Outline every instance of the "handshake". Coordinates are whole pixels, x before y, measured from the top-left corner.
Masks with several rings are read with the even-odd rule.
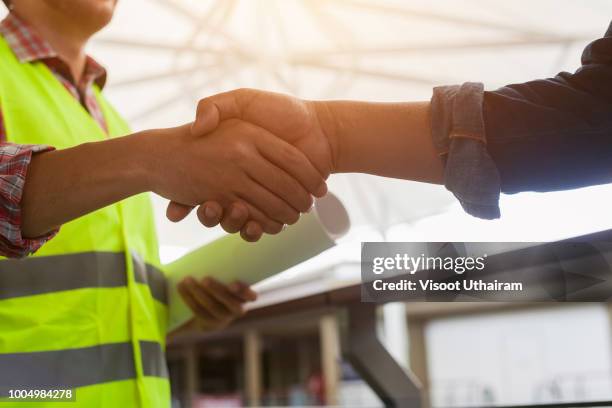
[[[22,199],[22,232],[25,237],[40,237],[68,221],[138,193],[152,191],[170,200],[166,215],[172,221],[181,221],[196,207],[199,220],[208,228],[220,224],[229,233],[239,232],[246,241],[257,241],[263,233],[274,234],[299,220],[300,214],[309,211],[313,204],[313,197],[322,197],[327,193],[326,179],[333,173],[362,173],[430,183],[443,183],[444,167],[431,137],[430,102],[380,103],[352,101],[305,101],[290,96],[257,90],[241,89],[206,98],[199,103],[195,122],[174,128],[145,131],[129,136],[39,154],[31,161]]]
[[[166,217],[175,222],[182,220],[196,207],[199,221],[210,228],[219,224],[229,233],[240,232],[244,240],[255,242],[264,234],[277,234],[287,225],[297,223],[301,213],[309,212],[313,204],[313,197],[323,197],[327,192],[326,179],[334,171],[337,153],[331,132],[323,126],[325,103],[303,101],[286,95],[247,89],[242,89],[213,96],[200,101],[195,122],[181,127],[151,131],[147,137],[153,159],[148,161],[152,167],[147,170],[151,173],[150,190],[170,200]]]

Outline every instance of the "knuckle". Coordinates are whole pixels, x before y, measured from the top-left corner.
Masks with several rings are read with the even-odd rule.
[[[200,99],[198,102],[196,110],[197,113],[200,114],[206,111],[209,107],[212,101],[210,96],[206,98]]]
[[[237,99],[241,99],[248,98],[252,95],[254,89],[246,87],[242,87],[232,91]]]
[[[252,150],[250,144],[242,140],[238,139],[233,139],[229,145],[231,156],[234,160],[237,160],[241,161],[249,159],[252,155]]]
[[[199,111],[203,109],[204,109],[208,102],[208,98],[204,98],[199,100],[197,106],[197,110]]]
[[[240,164],[245,154],[242,152],[242,148],[238,147],[238,145],[234,142],[229,142],[225,148],[223,154],[223,159],[228,162],[232,163],[236,167],[231,170],[241,169]]]
[[[235,94],[236,97],[246,96],[245,95],[249,90],[249,88],[245,87],[241,87],[231,92]]]

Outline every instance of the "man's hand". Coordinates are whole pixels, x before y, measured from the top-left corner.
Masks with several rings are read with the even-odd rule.
[[[206,98],[199,104],[197,123],[177,128],[142,132],[137,134],[34,155],[29,168],[21,201],[23,237],[36,237],[46,234],[64,223],[139,193],[154,191],[173,201],[168,208],[168,218],[177,221],[185,217],[194,206],[199,205],[198,216],[204,225],[213,226],[219,223],[229,232],[239,231],[246,240],[255,241],[265,232],[280,232],[283,224],[297,221],[300,212],[308,210],[312,201],[310,194],[321,197],[326,192],[325,179],[330,173],[364,173],[430,183],[443,183],[445,170],[431,136],[430,102],[378,103],[342,101],[308,102],[287,96],[254,90],[239,90]]]
[[[248,122],[236,120],[227,120],[215,127],[215,131],[203,137],[193,132],[190,125],[175,128],[152,131],[142,139],[148,145],[146,155],[150,168],[150,190],[184,206],[192,206],[208,201],[218,202],[217,210],[220,216],[223,209],[229,209],[224,213],[227,219],[243,217],[247,214],[261,226],[264,232],[272,234],[280,232],[283,225],[297,223],[300,213],[308,211],[313,202],[312,195],[321,196],[326,193],[325,179],[304,154],[290,144],[274,136],[270,132]],[[181,219],[169,211],[168,215],[171,220]],[[200,215],[204,216],[208,212],[202,211]]]
[[[251,89],[240,89],[209,97],[201,100],[198,105],[196,119],[193,125],[192,130],[195,135],[205,135],[217,128],[221,122],[231,119],[237,119],[251,123],[267,130],[276,136],[297,147],[305,154],[319,171],[322,177],[327,178],[334,170],[336,148],[326,131],[321,125],[319,108],[324,105],[306,101],[287,95]]]
[[[244,304],[256,300],[257,295],[249,286],[239,282],[235,282],[229,285],[225,285],[212,278],[208,278],[198,281],[191,277],[187,277],[178,284],[178,291],[185,302],[194,313],[194,318],[179,329],[198,329],[208,331],[223,329],[236,319],[245,314]]]
[[[226,120],[237,120],[244,121],[263,128],[302,151],[319,172],[321,177],[326,179],[334,170],[337,157],[337,147],[334,141],[333,132],[323,126],[321,120],[327,116],[324,104],[305,101],[286,95],[250,89],[242,89],[220,94],[201,100],[198,106],[197,117],[192,129],[193,134],[201,137],[213,131]],[[214,226],[220,222],[223,228],[230,233],[241,230],[243,238],[252,241],[259,239],[261,227],[256,222],[247,222],[248,218],[257,222],[257,219],[244,212],[240,212],[240,216],[234,217],[227,213],[222,213],[220,204],[211,200],[200,207],[198,214],[201,222],[207,226]],[[178,220],[184,218],[192,208],[171,203],[168,209],[168,216]]]

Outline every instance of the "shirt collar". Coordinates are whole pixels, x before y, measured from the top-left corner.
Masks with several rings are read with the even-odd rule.
[[[15,14],[11,11],[5,19],[0,22],[0,32],[19,61],[23,63],[28,63],[40,61],[50,62],[53,67],[58,69],[62,75],[72,77],[65,63],[58,55],[51,45],[30,26]],[[88,55],[83,76],[97,85],[102,89],[106,82],[107,73],[105,68]]]

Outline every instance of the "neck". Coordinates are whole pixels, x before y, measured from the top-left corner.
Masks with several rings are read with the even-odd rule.
[[[75,82],[79,83],[85,67],[86,61],[85,47],[89,39],[93,34],[82,29],[66,20],[61,14],[52,9],[47,9],[43,11],[37,12],[33,10],[19,10],[16,6],[14,12],[28,24],[36,30],[51,46],[58,55],[68,66]]]

